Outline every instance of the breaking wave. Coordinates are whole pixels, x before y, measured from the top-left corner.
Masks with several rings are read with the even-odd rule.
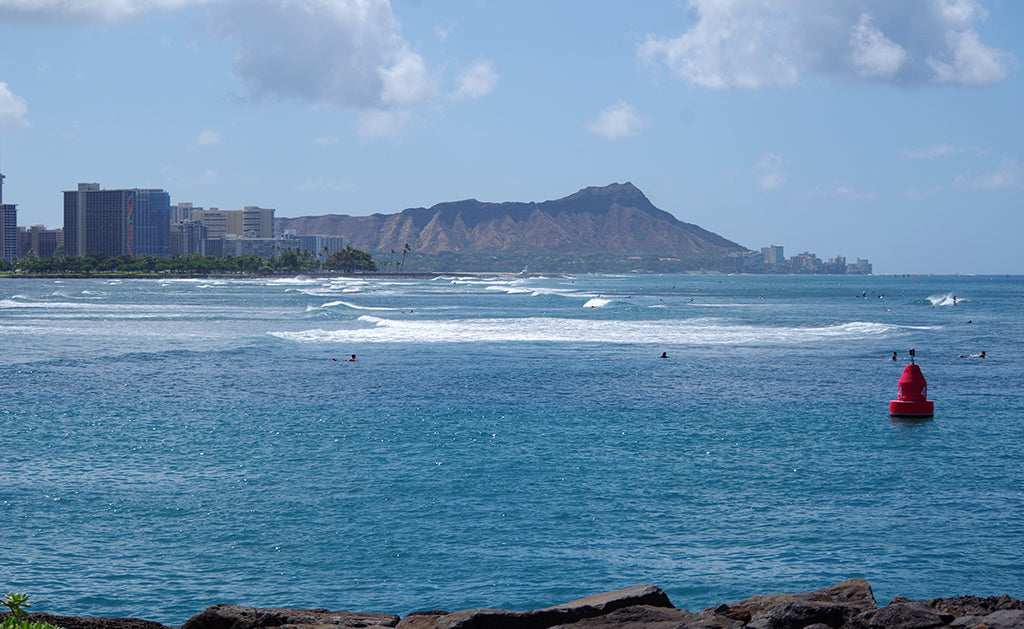
[[[459,319],[395,319],[363,314],[355,323],[358,327],[330,330],[324,329],[272,332],[278,338],[304,343],[361,342],[455,343],[470,342],[533,342],[758,346],[793,345],[833,340],[848,340],[882,337],[898,333],[905,328],[893,325],[867,322],[854,322],[818,327],[778,327],[734,324],[718,319],[646,322],[600,321],[544,317]]]

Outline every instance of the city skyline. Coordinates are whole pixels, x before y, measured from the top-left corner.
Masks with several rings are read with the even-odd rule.
[[[272,258],[281,245],[272,244],[275,239],[314,252],[332,252],[344,246],[344,236],[296,233],[291,229],[276,234],[273,209],[248,206],[241,210],[207,209],[189,202],[170,204],[170,193],[161,189],[104,189],[97,183],[79,183],[76,190],[64,191],[64,220],[62,228],[48,229],[42,225],[18,225],[16,204],[2,204],[2,186],[4,175],[0,173],[0,239],[1,259],[10,262],[23,255],[32,253],[40,257],[49,257],[60,244],[65,255],[78,257],[92,253],[101,253],[108,256],[150,256],[165,257],[186,253],[210,254],[215,256],[255,254]],[[786,259],[783,245],[771,245],[723,258],[722,272],[767,273],[836,273],[872,274],[872,266],[869,260],[858,257],[850,264],[842,253],[821,260],[815,252],[804,251]],[[240,241],[227,248],[227,242],[237,240],[252,241],[247,247]]]
[[[1024,273],[1016,235],[1024,226],[1020,59],[1024,6],[1005,0],[822,1],[648,3],[640,6],[610,2],[516,3],[314,0],[82,0],[75,2],[0,0],[0,169],[7,175],[3,201],[18,206],[19,224],[62,227],[60,192],[81,181],[101,181],[112,188],[157,188],[172,191],[173,201],[220,208],[275,207],[279,216],[388,213],[469,198],[493,202],[554,200],[586,186],[632,181],[660,208],[754,250],[774,241],[790,249],[870,258],[877,273]]]

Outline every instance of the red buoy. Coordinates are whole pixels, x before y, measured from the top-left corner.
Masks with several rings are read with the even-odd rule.
[[[890,401],[889,408],[891,417],[904,418],[931,418],[934,414],[934,402],[927,399],[927,383],[919,367],[913,362],[914,350],[911,350],[911,363],[906,366],[898,382],[898,393],[897,400]]]

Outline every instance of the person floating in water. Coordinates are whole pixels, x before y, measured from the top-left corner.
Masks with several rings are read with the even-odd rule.
[[[986,350],[985,352],[984,350],[977,354],[973,354],[969,356],[961,354],[962,355],[958,355],[958,358],[986,358]]]
[[[663,352],[660,358],[668,358],[667,352]]]
[[[894,351],[891,358],[894,361],[898,360],[897,353],[898,352]]]
[[[350,355],[352,356],[346,361],[351,362],[356,361],[357,359],[355,354]]]

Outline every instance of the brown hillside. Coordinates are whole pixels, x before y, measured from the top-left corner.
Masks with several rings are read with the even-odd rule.
[[[672,215],[653,206],[643,193],[630,183],[585,188],[565,198],[539,203],[510,202],[490,203],[471,200],[442,203],[429,208],[407,209],[397,214],[364,216],[330,215],[275,219],[278,232],[291,229],[300,234],[338,235],[348,239],[354,247],[368,251],[401,250],[407,242],[413,251],[426,253],[521,252],[554,251],[573,254],[613,253],[630,255],[651,254],[670,256],[693,254],[722,255],[747,249],[698,226],[679,221]]]

